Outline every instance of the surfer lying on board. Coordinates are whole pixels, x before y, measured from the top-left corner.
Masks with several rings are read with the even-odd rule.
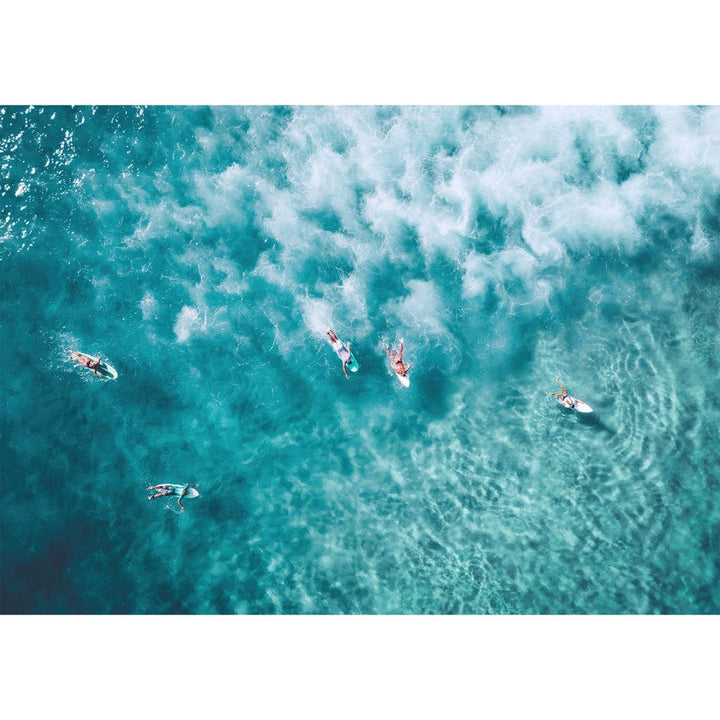
[[[340,342],[334,332],[329,327],[326,331],[328,336],[336,351],[343,363],[342,368],[346,378],[349,379],[349,376],[346,367],[351,361],[350,343],[347,343],[347,347],[337,346]]]
[[[77,354],[73,350],[72,354],[76,356],[72,358],[72,359],[87,368],[92,369],[95,375],[100,375],[96,370],[100,367],[101,361],[101,356],[95,361],[88,357]]]
[[[549,395],[556,396],[563,405],[568,408],[574,408],[576,404],[576,399],[570,396],[567,391],[563,384],[557,378],[556,381],[560,386],[562,390],[562,394],[558,393],[546,393]]]
[[[393,369],[397,374],[403,377],[406,375],[410,368],[410,363],[404,363],[402,357],[404,340],[401,338],[399,350],[397,353],[391,351],[389,345],[387,347],[387,353],[390,358]]]
[[[147,500],[150,500],[161,497],[178,496],[178,502],[183,512],[185,508],[182,503],[182,498],[188,494],[188,487],[197,487],[197,484],[174,485],[172,484],[160,484],[158,485],[148,487],[147,490],[157,490],[156,494],[149,496]]]

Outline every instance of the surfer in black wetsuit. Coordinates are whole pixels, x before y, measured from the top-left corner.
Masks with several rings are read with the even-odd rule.
[[[566,407],[570,408],[574,408],[576,404],[575,399],[570,396],[567,391],[563,384],[557,378],[556,381],[560,386],[562,390],[562,394],[558,393],[546,393],[549,395],[556,396],[562,404]]]

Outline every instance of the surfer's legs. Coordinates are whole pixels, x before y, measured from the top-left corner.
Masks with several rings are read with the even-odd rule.
[[[149,496],[148,499],[149,500],[161,497],[166,497],[174,494],[173,490],[164,484],[148,487],[147,490],[156,490],[157,492],[153,495]]]

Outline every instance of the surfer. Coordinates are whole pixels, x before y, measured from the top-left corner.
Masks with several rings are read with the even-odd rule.
[[[549,395],[555,396],[559,398],[559,402],[564,406],[568,408],[575,408],[576,404],[576,399],[570,396],[567,391],[563,384],[557,378],[556,381],[560,386],[562,390],[562,394],[558,393],[546,393]]]
[[[400,377],[405,377],[410,368],[410,363],[404,363],[402,357],[404,340],[401,338],[399,350],[397,353],[391,351],[389,345],[387,347],[387,353],[390,358],[393,369]]]
[[[334,349],[342,361],[343,363],[342,368],[346,378],[349,379],[349,376],[346,367],[351,361],[350,343],[347,343],[347,347],[344,347],[335,334],[330,328],[327,328],[326,332]]]
[[[197,487],[197,484],[186,484],[182,485],[164,484],[157,485],[148,487],[147,490],[157,490],[157,492],[153,495],[148,496],[148,500],[150,500],[161,497],[178,496],[178,502],[183,512],[185,508],[182,503],[182,498],[188,494],[188,488],[193,487]]]
[[[100,367],[101,361],[101,357],[94,361],[89,357],[81,355],[73,351],[72,354],[76,356],[72,358],[72,359],[87,368],[92,369],[95,375],[100,375],[96,370]]]

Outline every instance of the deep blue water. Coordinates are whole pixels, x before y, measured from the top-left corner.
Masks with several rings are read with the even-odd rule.
[[[130,107],[0,108],[0,266],[2,289],[2,613],[301,613],[338,614],[718,613],[720,604],[720,107]],[[148,484],[196,481],[201,494],[181,515],[173,502],[146,500]],[[351,344],[362,368],[347,381],[323,333],[326,325]],[[103,356],[119,371],[118,381],[101,381],[69,360],[70,349]],[[404,339],[412,386],[405,390],[392,376],[384,348]],[[596,410],[588,417],[565,411],[545,393],[557,389],[556,378]]]

